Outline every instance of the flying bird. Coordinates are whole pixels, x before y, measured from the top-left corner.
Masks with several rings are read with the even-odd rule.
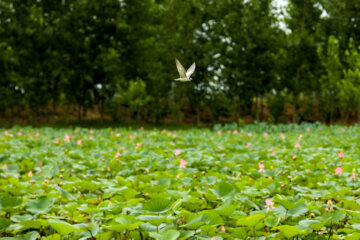
[[[175,58],[175,60],[178,72],[179,72],[180,78],[175,79],[173,80],[182,81],[190,81],[193,79],[189,77],[194,73],[196,65],[195,66],[195,62],[189,67],[187,71],[185,71],[185,69],[178,60],[178,59]]]

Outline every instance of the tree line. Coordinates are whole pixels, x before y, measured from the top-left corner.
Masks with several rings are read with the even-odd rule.
[[[356,0],[290,0],[286,8],[278,10],[274,0],[113,0],[63,0],[59,1],[41,0],[11,1],[1,0],[0,8],[0,118],[11,119],[25,112],[22,117],[68,118],[76,111],[79,121],[91,111],[98,111],[101,120],[107,117],[117,121],[127,119],[150,122],[159,122],[169,118],[173,121],[214,122],[245,118],[261,121],[281,122],[321,121],[331,123],[340,120],[347,122],[360,120],[360,57],[359,53],[360,23],[360,2]],[[173,81],[178,75],[174,60],[176,56],[186,67],[194,61],[198,64],[191,82],[182,83]]]

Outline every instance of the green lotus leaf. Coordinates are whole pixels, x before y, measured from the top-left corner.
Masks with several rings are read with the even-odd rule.
[[[137,219],[151,223],[153,225],[158,226],[164,222],[166,218],[162,216],[148,215],[139,215],[141,216],[137,216],[136,219]]]
[[[232,196],[235,192],[235,187],[230,184],[226,182],[220,182],[216,187],[213,192],[217,195],[221,197],[227,197]]]
[[[294,217],[298,217],[303,215],[309,211],[309,210],[305,204],[303,203],[301,203],[297,205],[293,208],[288,211],[288,215]]]
[[[200,215],[200,216],[193,219],[189,222],[183,225],[181,225],[182,228],[186,228],[189,229],[194,230],[207,223],[211,221],[210,220],[205,214]]]
[[[258,224],[261,220],[265,218],[265,215],[260,213],[256,214],[254,214],[249,216],[238,219],[237,222],[238,225],[242,225],[250,227],[252,227]]]
[[[10,217],[11,221],[18,223],[23,221],[30,220],[34,217],[33,216],[28,214],[24,214],[26,215],[15,215]]]
[[[165,212],[170,209],[171,205],[172,202],[170,200],[162,198],[154,198],[148,201],[143,204],[143,210],[150,212],[156,213],[160,213]]]
[[[9,208],[13,208],[19,206],[22,202],[22,198],[18,197],[8,196],[1,196],[0,199],[0,207],[5,210]]]
[[[180,236],[180,232],[176,230],[168,230],[160,234],[158,233],[152,232],[151,231],[150,236],[156,239],[157,240],[176,240]]]
[[[5,229],[9,226],[11,225],[11,220],[6,218],[0,218],[0,230],[4,230]]]
[[[275,229],[279,230],[286,238],[289,238],[299,235],[306,233],[304,231],[294,226],[286,225],[282,225],[275,228]]]
[[[51,227],[57,232],[61,235],[64,236],[76,231],[80,231],[81,229],[78,227],[70,224],[64,221],[60,220],[53,219],[49,219],[48,222]]]
[[[30,200],[26,202],[26,210],[34,214],[44,214],[48,213],[51,209],[53,205],[53,199],[51,198],[46,197],[42,197],[36,200]]]
[[[132,216],[123,216],[115,218],[115,221],[123,225],[124,225],[125,228],[130,231],[134,230],[140,226],[140,225],[144,223],[145,222],[140,221],[136,219]]]

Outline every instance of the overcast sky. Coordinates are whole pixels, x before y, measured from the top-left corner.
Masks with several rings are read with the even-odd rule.
[[[275,1],[278,6],[285,6],[287,4],[287,0],[275,0]]]
[[[275,6],[280,7],[278,8],[283,7],[284,7],[288,4],[288,0],[275,0],[274,2]],[[283,22],[281,16],[280,19],[280,23],[279,21],[280,27],[281,28],[287,32],[289,31],[286,27],[285,23]]]

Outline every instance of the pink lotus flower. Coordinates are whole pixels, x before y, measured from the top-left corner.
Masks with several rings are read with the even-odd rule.
[[[221,232],[224,233],[226,232],[226,230],[223,224],[221,227]]]
[[[89,139],[92,140],[95,138],[92,136],[90,136]]]
[[[284,133],[280,133],[280,136],[283,140],[285,137]]]
[[[33,175],[32,171],[30,170],[28,173],[28,177],[31,178]]]
[[[169,144],[171,145],[175,145],[174,144],[171,140]]]
[[[130,134],[129,139],[132,139],[134,137],[131,135]]]
[[[356,178],[356,173],[354,171],[350,177],[351,179],[355,180]]]
[[[139,146],[140,148],[142,144],[140,143],[141,142],[137,143],[137,149]]]
[[[36,137],[40,136],[40,134],[41,133],[37,132],[35,134]]]
[[[6,170],[7,170],[7,167],[8,169],[6,162],[3,166],[3,169]]]
[[[22,136],[22,132],[19,131],[17,134],[18,136]]]
[[[216,238],[214,236],[210,239],[212,240],[216,240]]]
[[[82,140],[77,140],[76,144],[80,146],[81,144],[82,146]]]
[[[42,162],[39,162],[38,165],[40,167],[44,166],[43,165]]]
[[[276,155],[277,152],[276,151],[272,151],[272,155]]]
[[[94,130],[92,129],[91,128],[89,132],[91,133],[89,134],[92,134],[94,133]]]
[[[238,130],[236,128],[233,132],[233,134],[237,134],[238,132]]]
[[[177,138],[175,137],[178,135],[174,134],[172,136],[173,138]]]
[[[268,133],[266,132],[263,134],[264,138],[267,138],[268,137]]]
[[[292,159],[296,159],[298,157],[295,155],[293,155]]]
[[[6,136],[10,135],[9,134],[9,133],[6,129],[4,132],[5,137]]]
[[[217,133],[219,135],[223,134],[222,133],[221,130],[218,130]]]
[[[335,171],[335,175],[339,175],[338,174],[340,175],[343,171],[344,170],[340,167],[336,167],[334,171]]]
[[[298,138],[298,139],[300,142],[303,136],[301,133]]]
[[[263,163],[259,163],[258,168],[259,166],[259,168],[258,172],[263,173],[265,173],[265,165]]]
[[[247,134],[250,138],[252,135],[252,133],[250,132]]]
[[[123,155],[119,152],[117,152],[115,156],[115,158],[118,158],[119,157]]]
[[[341,151],[338,155],[339,158],[343,158],[344,157],[344,153],[342,152]]]
[[[294,145],[294,148],[298,148],[301,147],[299,143],[297,141]]]
[[[120,133],[116,133],[115,135],[116,137],[120,137],[121,134]]]
[[[60,140],[55,140],[55,142],[54,140],[55,144],[59,144],[60,142]]]
[[[183,159],[180,159],[179,169],[180,168],[184,168],[185,170],[187,162]]]
[[[266,207],[267,211],[268,211],[274,208],[274,201],[273,203],[272,199],[266,199],[265,201],[266,205],[263,206]]]
[[[181,150],[180,149],[176,149],[174,154],[176,155],[174,156],[177,156],[181,154]]]
[[[70,142],[70,136],[69,135],[65,135],[64,138],[65,143],[66,142]]]
[[[247,142],[246,146],[249,147],[251,146],[251,143],[249,142]]]
[[[311,129],[309,128],[305,129],[308,131],[306,132],[310,132]]]

